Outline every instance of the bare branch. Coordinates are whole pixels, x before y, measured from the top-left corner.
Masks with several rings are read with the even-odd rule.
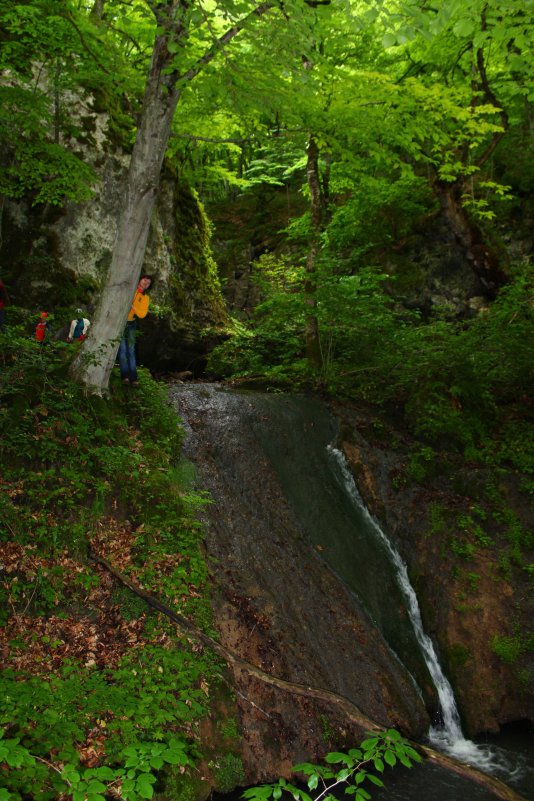
[[[255,17],[260,17],[276,6],[276,4],[268,0],[265,2],[261,3],[247,15],[225,32],[222,36],[217,39],[209,50],[185,73],[181,76],[179,80],[188,82],[198,75],[202,68],[212,61],[216,56],[224,47],[228,43],[245,27],[247,23]]]

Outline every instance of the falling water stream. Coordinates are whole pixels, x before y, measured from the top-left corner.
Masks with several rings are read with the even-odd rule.
[[[319,402],[308,399],[252,393],[222,392],[205,388],[202,403],[193,386],[179,391],[182,406],[197,425],[202,416],[203,436],[213,436],[214,447],[225,448],[224,437],[250,432],[259,449],[255,459],[266,458],[274,469],[284,493],[294,508],[313,546],[319,549],[326,563],[362,600],[376,624],[417,683],[429,675],[435,687],[440,707],[439,722],[430,728],[429,738],[433,746],[461,760],[516,784],[525,797],[534,798],[525,788],[533,777],[534,754],[529,754],[524,741],[513,751],[501,748],[497,743],[476,743],[464,737],[452,687],[443,672],[431,639],[424,631],[418,603],[405,563],[380,526],[365,507],[343,454],[335,447],[337,424]],[[493,797],[484,790],[456,777],[446,776],[434,767],[425,766],[424,770],[409,771],[392,792],[374,794],[373,798],[395,801],[464,801],[488,801]],[[412,774],[426,777],[414,780],[423,784],[411,785]],[[407,612],[406,620],[397,611],[401,604]],[[214,420],[219,414],[221,422],[217,429]],[[420,672],[423,664],[429,674]]]
[[[406,565],[398,552],[364,504],[342,452],[332,446],[328,446],[328,450],[340,472],[343,483],[349,496],[357,509],[365,515],[370,528],[383,546],[385,553],[395,568],[398,582],[405,599],[407,611],[423,656],[437,691],[441,710],[440,723],[431,727],[429,734],[430,742],[436,747],[463,761],[483,769],[489,770],[500,765],[494,750],[478,745],[463,736],[460,717],[451,685],[443,672],[431,639],[424,631],[417,597],[410,581]]]

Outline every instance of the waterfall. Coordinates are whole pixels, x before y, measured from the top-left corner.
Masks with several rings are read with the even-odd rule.
[[[359,493],[343,453],[330,444],[326,449],[341,473],[343,485],[354,506],[364,515],[394,567],[399,587],[406,602],[407,611],[429,672],[436,688],[441,709],[441,725],[430,726],[429,740],[437,748],[450,754],[463,761],[489,771],[501,767],[497,762],[495,752],[484,746],[480,746],[465,738],[462,732],[460,717],[452,688],[441,667],[431,639],[424,631],[418,601],[414,590],[410,582],[406,565],[374,517],[370,514]]]

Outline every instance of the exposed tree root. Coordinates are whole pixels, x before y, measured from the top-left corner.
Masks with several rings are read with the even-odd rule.
[[[285,691],[308,698],[315,698],[336,707],[349,722],[368,732],[380,732],[385,728],[366,716],[348,699],[334,692],[289,681],[273,676],[245,660],[194,626],[184,617],[178,614],[155,597],[148,593],[111,565],[108,561],[96,554],[90,548],[89,556],[92,560],[101,565],[124,585],[141,598],[152,608],[158,610],[176,623],[181,629],[212,650],[226,662],[245,671],[262,682]],[[526,801],[523,797],[499,780],[473,767],[419,743],[410,742],[413,748],[425,758],[449,771],[468,779],[486,788],[498,798],[504,801]]]

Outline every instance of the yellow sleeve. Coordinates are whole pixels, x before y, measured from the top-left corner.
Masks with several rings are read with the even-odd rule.
[[[139,318],[143,318],[147,316],[150,300],[149,296],[140,292],[136,292],[130,313],[129,319],[134,319],[134,316]]]

